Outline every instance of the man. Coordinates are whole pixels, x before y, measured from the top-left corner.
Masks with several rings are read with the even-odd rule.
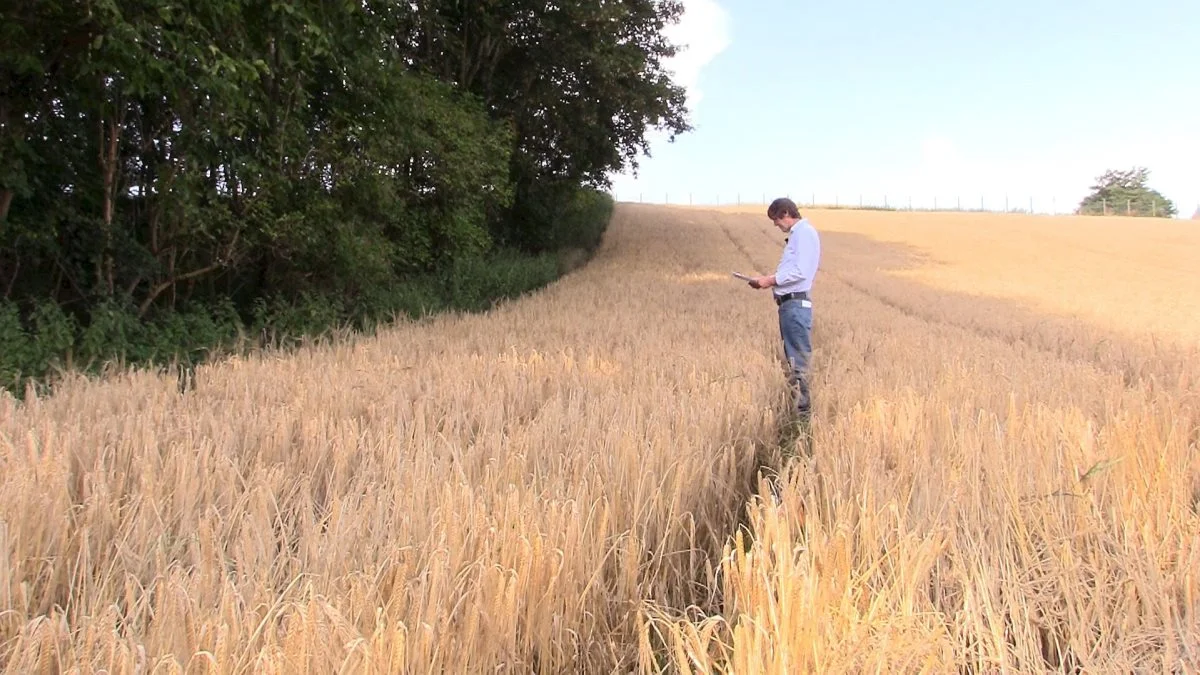
[[[748,285],[757,289],[771,288],[777,305],[784,350],[790,369],[789,384],[796,390],[796,411],[802,423],[808,422],[811,412],[811,398],[808,372],[811,352],[812,304],[810,294],[820,261],[820,237],[807,219],[802,218],[795,203],[789,199],[781,198],[770,203],[767,213],[773,224],[787,235],[786,244],[774,275],[751,278]]]

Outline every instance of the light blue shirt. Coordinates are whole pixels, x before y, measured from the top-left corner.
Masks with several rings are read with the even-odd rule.
[[[772,291],[777,295],[811,290],[819,266],[820,256],[820,239],[818,233],[807,220],[802,218],[790,229],[785,247],[775,274],[776,286]]]

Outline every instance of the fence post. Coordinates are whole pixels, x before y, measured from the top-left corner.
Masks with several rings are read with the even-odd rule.
[[[936,195],[933,199],[933,207],[934,211],[938,211],[938,201]]]
[[[961,201],[961,196],[957,196],[956,199],[957,210],[960,211],[962,210]]]
[[[861,193],[860,192],[859,203],[859,208],[862,209],[863,205],[863,197]]]
[[[1131,199],[1127,199],[1127,216],[1131,215]]]
[[[1006,213],[1010,212],[1009,202],[1009,198],[1007,194],[1006,193],[1005,200],[1005,211]]]
[[[885,193],[884,198],[884,209],[885,209],[889,208],[888,197]]]
[[[1107,202],[1106,198],[1102,198],[1102,215],[1108,216],[1107,215]]]
[[[1029,205],[1029,213],[1032,214],[1034,213],[1033,199],[1032,195],[1030,198]]]
[[[985,211],[984,198],[985,197],[981,195],[980,204],[980,211]]]
[[[1152,217],[1157,217],[1157,200],[1155,199],[1152,203]]]
[[[912,203],[912,198],[910,195],[908,198],[908,210],[911,211],[913,210]]]

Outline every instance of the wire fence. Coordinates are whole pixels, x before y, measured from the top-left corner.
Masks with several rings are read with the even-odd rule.
[[[670,205],[715,206],[764,206],[777,196],[785,196],[795,201],[799,207],[818,208],[905,211],[927,211],[1001,213],[1047,215],[1067,215],[1077,213],[1079,201],[1051,196],[1042,197],[999,195],[917,197],[906,195],[872,194],[863,193],[850,195],[836,194],[828,195],[812,192],[806,194],[786,193],[781,195],[762,192],[754,193],[735,192],[724,194],[618,192],[613,194],[615,201]],[[1145,215],[1132,200],[1119,203],[1101,202],[1104,215]],[[1158,215],[1159,204],[1152,204],[1149,215]]]

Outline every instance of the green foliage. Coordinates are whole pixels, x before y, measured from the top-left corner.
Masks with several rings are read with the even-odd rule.
[[[1092,186],[1091,192],[1081,203],[1077,211],[1081,215],[1120,215],[1173,217],[1177,212],[1176,206],[1159,192],[1148,187],[1149,172],[1146,168],[1136,167],[1130,170],[1111,170],[1098,177],[1096,185]]]
[[[614,210],[614,203],[610,194],[590,189],[578,189],[566,204],[557,223],[557,248],[582,248],[590,253],[599,247]]]
[[[22,326],[20,314],[15,304],[10,302],[0,302],[0,390],[8,389],[16,393],[22,393],[26,378],[32,375],[32,364],[36,362],[30,337]]]
[[[590,252],[599,246],[604,231],[611,217],[614,204],[610,195],[591,188],[581,188],[571,183],[546,181],[533,184],[525,189],[519,202],[512,212],[511,220],[505,224],[502,239],[525,250],[536,251],[549,251],[579,248]]]
[[[98,366],[110,359],[129,359],[137,362],[138,357],[149,351],[145,345],[145,335],[150,329],[139,320],[133,308],[114,301],[100,303],[92,308],[87,323],[77,341],[79,357],[82,366],[88,368]]]
[[[606,187],[608,173],[633,163],[647,149],[646,129],[666,129],[672,137],[688,130],[684,90],[671,83],[663,63],[677,51],[665,37],[664,28],[679,19],[683,7],[677,0],[626,0],[602,3],[586,0],[550,3],[527,1],[465,3],[454,0],[434,0],[414,4],[415,16],[402,23],[405,42],[415,46],[409,55],[418,67],[479,96],[496,116],[510,121],[514,130],[514,179],[519,187],[545,178]]]
[[[296,298],[259,298],[244,318],[229,299],[211,306],[195,305],[161,313],[149,321],[139,318],[137,308],[114,301],[95,305],[82,324],[51,301],[43,302],[24,318],[12,301],[0,301],[0,388],[22,395],[28,383],[51,384],[57,371],[71,367],[98,374],[111,364],[157,367],[198,364],[213,355],[263,348],[288,348],[309,339],[328,337],[350,328],[369,330],[397,318],[420,318],[431,313],[448,310],[479,311],[490,309],[500,300],[514,298],[554,281],[564,270],[557,255],[547,253],[532,255],[508,248],[483,257],[459,258],[449,270],[411,277],[376,292],[357,306],[349,306],[340,296],[305,293]]]
[[[413,316],[458,306],[481,308],[546,282],[567,251],[594,251],[608,219],[612,204],[592,190],[643,152],[648,128],[687,131],[683,91],[668,80],[662,64],[673,51],[662,30],[681,14],[675,0],[466,3],[449,0],[409,3],[308,0],[98,0],[87,5],[63,0],[7,4],[0,12],[0,281],[4,387],[63,368],[93,369],[113,358],[131,363],[192,362],[239,339],[307,334],[349,326],[368,327],[392,313]]]
[[[37,338],[31,345],[30,357],[52,366],[66,365],[70,360],[70,353],[75,337],[76,325],[73,319],[64,313],[57,303],[43,301],[37,305],[31,316],[32,332]]]
[[[466,258],[458,260],[449,274],[446,285],[455,308],[473,311],[488,309],[499,300],[517,297],[526,292],[544,286],[559,276],[558,262],[556,256],[549,254],[527,256],[515,251],[502,251],[488,259],[476,259]]]

